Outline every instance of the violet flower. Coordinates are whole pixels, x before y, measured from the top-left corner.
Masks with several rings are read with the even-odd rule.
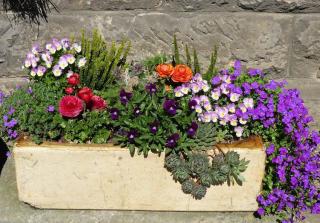
[[[178,105],[176,101],[172,99],[167,99],[163,104],[163,108],[170,116],[174,116],[177,112]]]
[[[180,135],[178,133],[174,133],[176,134],[173,134],[169,137],[168,138],[166,142],[166,147],[171,148],[175,148],[177,145],[178,140],[180,139]]]
[[[151,94],[151,95],[156,93],[157,91],[157,89],[156,84],[150,83],[148,83],[145,88],[148,93]]]
[[[119,109],[115,108],[111,108],[110,111],[110,116],[112,120],[118,120],[119,118],[119,113],[120,113]]]
[[[125,105],[129,102],[133,95],[131,92],[126,92],[123,88],[120,92],[120,95],[119,93],[121,103]]]

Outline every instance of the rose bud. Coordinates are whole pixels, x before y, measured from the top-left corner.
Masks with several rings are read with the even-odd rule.
[[[102,110],[106,108],[107,107],[107,103],[106,102],[102,97],[98,96],[94,96],[91,98],[90,105],[91,110]]]
[[[86,87],[85,87],[81,89],[80,89],[78,93],[78,97],[81,99],[87,104],[91,101],[91,99],[94,95],[92,90],[90,88]]]
[[[67,79],[68,83],[69,84],[73,86],[78,86],[76,85],[80,84],[80,75],[76,73],[74,73]]]
[[[74,90],[72,87],[68,87],[66,88],[65,89],[65,93],[70,95],[73,94]]]

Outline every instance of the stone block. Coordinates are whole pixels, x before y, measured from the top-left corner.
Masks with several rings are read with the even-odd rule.
[[[160,52],[171,53],[173,36],[175,32],[181,41],[195,47],[198,51],[204,65],[208,64],[210,53],[215,44],[219,47],[219,65],[223,66],[238,58],[250,67],[259,67],[272,76],[281,77],[286,76],[288,55],[290,27],[292,16],[266,14],[262,15],[257,15],[249,13],[211,13],[205,12],[200,14],[195,12],[185,13],[170,13],[152,12],[146,13],[122,12],[102,12],[83,11],[79,12],[65,12],[64,14],[50,16],[48,24],[42,24],[39,28],[22,25],[15,26],[11,28],[5,16],[0,17],[0,22],[7,26],[0,37],[0,54],[5,61],[0,64],[0,75],[14,76],[23,75],[21,65],[26,54],[33,42],[43,43],[53,37],[79,36],[82,29],[89,30],[96,28],[100,30],[106,39],[114,39],[118,40],[124,37],[129,37],[133,43],[131,59],[140,59]]]
[[[316,0],[200,0],[202,1],[196,0],[89,0],[85,1],[75,0],[53,0],[59,8],[63,10],[100,10],[98,11],[107,10],[139,10],[162,11],[173,11],[177,12],[186,11],[209,11],[211,12],[224,11],[230,12],[239,11],[274,12],[280,12],[287,13],[292,12],[296,13],[303,12],[320,12],[320,3]]]
[[[306,77],[310,78],[314,78],[319,77],[320,69],[319,71],[320,65],[319,66],[320,58],[320,43],[319,39],[320,19],[320,15],[305,15],[301,16],[297,16],[294,21],[293,25],[294,25],[293,29],[292,56],[290,63],[290,77],[302,78]]]

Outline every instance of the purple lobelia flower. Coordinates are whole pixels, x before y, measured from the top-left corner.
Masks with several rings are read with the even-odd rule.
[[[275,150],[275,148],[274,144],[271,144],[266,150],[266,154],[269,155],[273,154]]]
[[[128,132],[127,134],[128,140],[130,143],[134,143],[136,136],[137,138],[139,134],[138,134],[137,130],[133,129],[129,131]]]
[[[178,133],[174,133],[176,134],[173,134],[169,137],[168,138],[166,142],[166,147],[171,148],[175,148],[177,145],[178,140],[180,139],[180,135]]]
[[[172,99],[167,99],[163,104],[163,108],[169,115],[174,116],[177,112],[177,110],[178,106],[176,101]]]
[[[110,111],[110,116],[112,120],[118,120],[119,118],[119,113],[120,113],[119,109],[115,108],[111,108]]]
[[[194,137],[196,133],[198,128],[198,124],[196,122],[192,122],[188,129],[187,130],[187,135],[190,137]]]
[[[156,84],[150,83],[148,83],[145,88],[148,93],[151,94],[151,95],[156,93],[157,91],[157,89]]]
[[[131,92],[126,92],[123,88],[120,92],[120,95],[119,93],[121,103],[125,105],[129,102],[132,97],[133,96]]]
[[[53,105],[49,105],[47,108],[47,110],[49,113],[53,113],[55,111],[55,107]]]
[[[149,124],[149,129],[152,134],[156,134],[158,130],[160,123],[157,121],[155,121]]]

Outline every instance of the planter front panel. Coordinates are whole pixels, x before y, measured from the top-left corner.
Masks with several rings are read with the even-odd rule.
[[[127,149],[114,146],[102,145],[76,145],[52,143],[45,143],[39,146],[25,141],[17,143],[14,149],[14,155],[19,196],[20,200],[39,208],[70,209],[105,209],[128,210],[187,211],[253,211],[257,209],[256,197],[260,192],[265,166],[265,153],[260,140],[253,139],[249,141],[230,145],[220,145],[224,151],[233,150],[238,151],[241,157],[250,160],[248,168],[244,175],[246,182],[241,186],[236,185],[230,186],[226,184],[209,188],[207,194],[202,200],[196,200],[182,192],[180,183],[174,182],[171,175],[164,167],[164,155],[159,156],[150,153],[148,157],[138,156],[131,157]]]

